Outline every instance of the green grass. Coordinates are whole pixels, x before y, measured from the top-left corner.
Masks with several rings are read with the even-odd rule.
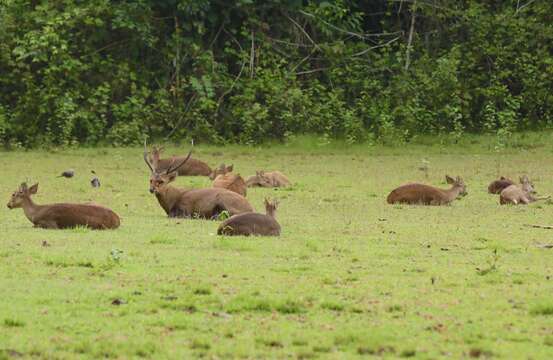
[[[541,245],[553,243],[552,230],[528,228],[525,224],[553,224],[553,205],[543,202],[524,207],[499,206],[497,197],[486,193],[487,184],[500,173],[514,178],[527,172],[541,194],[553,194],[553,144],[550,133],[518,135],[516,147],[495,153],[492,138],[468,137],[459,144],[449,145],[447,139],[419,139],[417,143],[395,148],[363,145],[325,144],[314,138],[294,138],[291,143],[269,147],[198,147],[195,154],[213,165],[231,162],[242,175],[249,175],[258,169],[278,169],[289,175],[294,185],[286,190],[250,189],[247,198],[260,212],[265,195],[281,199],[278,217],[284,233],[278,238],[216,237],[217,221],[168,219],[148,190],[148,174],[139,149],[80,149],[2,153],[0,189],[6,201],[22,180],[41,183],[35,201],[42,204],[57,201],[96,202],[113,208],[122,217],[122,226],[116,231],[95,232],[82,228],[62,231],[34,229],[20,209],[0,211],[0,273],[0,358],[21,357],[58,358],[185,358],[205,356],[209,358],[348,358],[368,356],[434,359],[448,357],[553,358],[553,250]],[[446,207],[390,206],[384,200],[391,189],[410,180],[445,187],[444,174],[463,176],[470,195]],[[177,178],[176,186],[210,186],[207,178]],[[91,168],[98,173],[103,186],[96,190],[89,185]],[[66,168],[77,170],[73,180],[55,177]],[[419,168],[424,158],[428,161],[428,180]],[[169,154],[186,152],[185,147],[168,149]]]

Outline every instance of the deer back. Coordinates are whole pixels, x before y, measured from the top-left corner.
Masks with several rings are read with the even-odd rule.
[[[33,215],[30,220],[37,226],[48,228],[70,228],[78,226],[83,226],[95,229],[114,229],[120,227],[120,219],[118,215],[110,209],[99,205],[85,204],[60,203],[56,204],[38,206],[38,210]]]
[[[251,212],[233,216],[221,223],[218,229],[218,235],[229,235],[233,236],[238,235],[248,236],[252,235],[263,236],[280,236],[281,228],[277,221],[273,217],[263,214],[255,213]]]
[[[206,163],[200,160],[194,158],[190,158],[186,163],[177,170],[177,174],[180,176],[209,176],[213,170]],[[183,155],[182,157],[177,157],[173,159],[166,158],[164,159],[160,159],[157,167],[155,170],[158,172],[162,172],[166,170],[174,162],[179,162],[185,159]]]
[[[493,194],[500,194],[502,190],[506,188],[511,185],[512,185],[516,184],[511,180],[503,177],[501,179],[495,180],[490,183],[488,187],[488,193]]]
[[[195,216],[209,219],[215,217],[223,211],[227,211],[231,215],[255,211],[246,198],[236,193],[226,189],[220,188],[206,188],[204,189],[194,189],[183,192],[179,202],[175,205],[178,209],[180,216],[187,217],[193,217]]]
[[[444,205],[448,204],[457,198],[461,194],[466,196],[466,190],[461,178],[453,179],[446,175],[447,182],[453,185],[450,189],[441,189],[428,185],[416,183],[410,183],[399,187],[395,189],[388,195],[387,200],[388,204],[401,203],[413,204],[432,205]]]
[[[507,187],[515,184],[515,182],[514,181],[503,176],[497,180],[492,181],[488,187],[488,193],[493,194],[499,194]]]
[[[245,182],[243,178],[238,174],[227,173],[227,174],[217,176],[213,183],[213,188],[224,188],[239,194],[245,197],[247,193],[247,187]]]

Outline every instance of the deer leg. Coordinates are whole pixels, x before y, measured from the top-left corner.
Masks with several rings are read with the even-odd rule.
[[[168,216],[172,218],[177,218],[185,217],[185,212],[181,209],[178,207],[176,206],[172,208],[169,213]]]
[[[211,220],[217,220],[222,212],[226,210],[225,207],[219,204],[213,208],[211,215]]]
[[[56,222],[54,221],[41,221],[34,224],[34,226],[38,228],[49,229],[57,229],[59,228]]]
[[[542,197],[533,197],[529,199],[532,201],[532,202],[540,200],[547,200],[551,198],[551,196],[544,196]]]

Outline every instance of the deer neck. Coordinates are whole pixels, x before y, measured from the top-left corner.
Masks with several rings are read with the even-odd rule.
[[[266,209],[266,215],[274,219],[276,219],[276,211],[273,209]]]
[[[461,187],[453,185],[450,189],[449,189],[445,191],[446,195],[448,201],[452,201],[456,199],[460,193],[461,191]]]
[[[40,206],[35,204],[30,197],[28,197],[24,199],[23,198],[22,207],[25,215],[30,221],[34,223],[34,219],[35,219],[40,208]]]
[[[166,185],[159,191],[155,194],[158,201],[160,205],[169,216],[176,203],[180,200],[180,196],[183,194],[181,190],[169,185]]]

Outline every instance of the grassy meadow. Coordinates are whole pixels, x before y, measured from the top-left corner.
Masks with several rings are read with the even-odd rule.
[[[195,358],[352,358],[366,356],[418,358],[553,358],[553,248],[553,230],[530,228],[526,224],[553,225],[552,202],[540,202],[525,206],[499,206],[497,195],[487,195],[487,184],[500,173],[518,179],[519,174],[529,174],[539,194],[553,194],[553,145],[551,132],[521,136],[516,146],[497,152],[490,137],[470,137],[457,144],[429,145],[434,139],[397,147],[319,143],[316,138],[295,138],[290,144],[261,147],[195,147],[195,155],[212,165],[230,162],[244,177],[260,169],[279,169],[295,183],[290,189],[248,189],[248,199],[257,210],[263,212],[262,199],[267,196],[281,200],[277,217],[284,231],[279,238],[217,237],[217,221],[168,219],[148,189],[148,172],[140,148],[90,148],[42,151],[14,151],[1,153],[0,192],[5,199],[0,215],[0,358]],[[24,180],[40,183],[35,203],[94,201],[114,209],[122,218],[121,228],[112,231],[34,229],[20,209],[8,210],[5,205],[13,191]],[[385,200],[390,190],[411,180],[446,187],[444,174],[463,176],[469,195],[449,206],[435,207],[388,205]],[[179,177],[174,184],[180,187],[210,187],[208,178]],[[97,189],[90,187],[91,169],[97,172],[103,186]],[[56,176],[66,168],[75,168],[76,176],[70,180]],[[188,146],[168,146],[166,154],[186,153]],[[426,162],[428,173],[418,169]]]

